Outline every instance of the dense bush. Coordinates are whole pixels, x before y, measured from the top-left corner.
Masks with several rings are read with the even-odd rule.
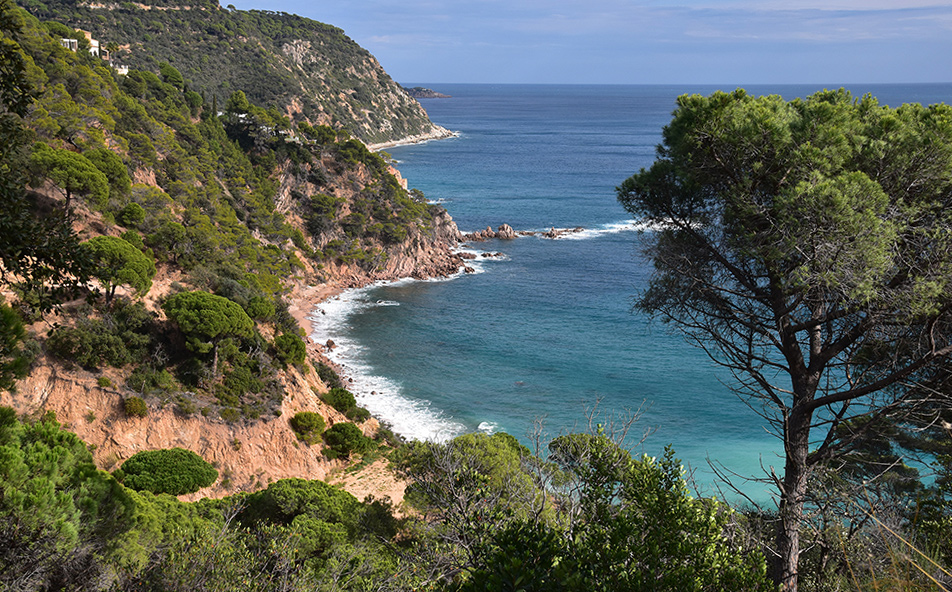
[[[137,227],[145,220],[146,212],[142,206],[134,202],[130,202],[120,211],[116,218],[119,223],[127,227]]]
[[[331,367],[323,362],[319,362],[317,368],[318,375],[322,382],[330,389],[339,388],[343,388],[343,384],[337,372]]]
[[[134,417],[146,417],[148,414],[148,407],[142,398],[133,396],[125,399],[123,402],[123,409],[127,416]]]
[[[362,407],[358,407],[354,396],[351,392],[341,387],[334,387],[320,397],[324,401],[353,421],[364,421],[370,417],[370,412]]]
[[[134,370],[126,380],[126,386],[142,394],[148,394],[156,392],[170,392],[174,390],[176,386],[175,380],[171,373],[165,369],[159,369],[153,368],[147,365],[141,365]]]
[[[345,413],[350,409],[356,406],[356,400],[353,394],[349,391],[341,387],[330,388],[328,392],[321,395],[321,399],[338,411]]]
[[[329,458],[348,458],[352,452],[360,454],[370,451],[374,444],[372,440],[366,437],[360,429],[354,423],[344,422],[335,424],[324,432],[323,436],[328,449],[323,452]]]
[[[295,365],[303,363],[306,358],[306,346],[304,342],[298,335],[291,333],[285,333],[275,338],[274,345],[276,352],[276,357],[285,365]]]
[[[139,452],[128,459],[117,473],[124,485],[133,489],[150,491],[154,493],[167,493],[173,495],[180,495],[197,491],[214,483],[218,476],[218,471],[209,463],[193,452],[180,448],[173,448]]]
[[[47,346],[50,352],[63,360],[74,362],[87,369],[95,369],[105,365],[119,367],[142,360],[148,353],[153,343],[154,315],[140,303],[119,303],[115,308],[104,313],[101,319],[81,318],[74,327],[62,327],[55,330],[48,339]]]
[[[323,417],[319,413],[305,411],[296,413],[289,421],[291,428],[297,435],[299,439],[309,444],[314,444],[318,442],[325,428],[325,422]]]

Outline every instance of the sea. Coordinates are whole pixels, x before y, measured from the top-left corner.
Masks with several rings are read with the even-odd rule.
[[[406,438],[442,441],[467,432],[508,432],[530,447],[562,433],[602,428],[627,431],[626,445],[636,454],[660,455],[670,445],[685,466],[697,494],[740,499],[724,477],[749,499],[768,502],[772,491],[760,480],[772,469],[783,472],[782,445],[756,410],[731,392],[732,376],[665,324],[633,310],[634,299],[645,288],[653,268],[639,248],[646,229],[617,203],[615,188],[631,175],[650,166],[679,94],[734,90],[733,85],[526,85],[442,84],[430,82],[403,85],[428,87],[452,98],[420,100],[434,122],[457,133],[453,138],[387,149],[404,177],[430,201],[444,206],[463,233],[508,224],[518,231],[582,228],[553,241],[539,235],[466,244],[473,272],[430,281],[402,280],[351,291],[323,303],[312,314],[314,340],[336,342],[331,357],[342,366],[358,402]],[[952,101],[952,84],[828,85],[744,86],[751,95],[778,94],[788,100],[843,86],[858,97],[868,93],[894,108],[907,101],[928,104]]]

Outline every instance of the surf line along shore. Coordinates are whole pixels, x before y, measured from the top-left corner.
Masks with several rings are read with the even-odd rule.
[[[366,294],[367,290],[380,286],[417,280],[432,281],[451,280],[472,272],[489,271],[485,264],[496,265],[489,262],[509,260],[503,252],[482,250],[475,244],[493,239],[508,240],[530,236],[551,240],[584,234],[584,227],[555,228],[545,231],[515,231],[507,224],[500,225],[496,231],[491,229],[465,234],[459,232],[447,216],[448,225],[452,226],[453,239],[429,246],[412,261],[404,261],[394,267],[374,273],[362,272],[352,267],[324,269],[328,282],[313,286],[301,285],[289,295],[289,311],[308,335],[306,340],[310,357],[328,365],[335,370],[363,407],[367,408],[378,421],[383,421],[395,432],[409,439],[445,440],[465,432],[467,428],[457,420],[444,415],[427,401],[406,397],[401,386],[365,366],[351,341],[345,335],[341,325],[352,312],[385,305],[395,306],[396,302],[381,302]]]

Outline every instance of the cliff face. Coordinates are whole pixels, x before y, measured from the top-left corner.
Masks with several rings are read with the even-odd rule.
[[[464,262],[454,250],[464,238],[452,218],[441,206],[413,203],[423,211],[416,218],[405,223],[406,237],[395,243],[383,239],[372,231],[375,213],[379,213],[381,206],[387,213],[402,206],[394,204],[395,197],[385,198],[381,186],[387,183],[398,186],[405,184],[371,162],[370,166],[362,165],[325,177],[323,183],[308,182],[308,171],[283,169],[276,203],[279,210],[311,235],[311,243],[315,249],[327,251],[334,244],[343,243],[367,252],[379,252],[372,262],[349,262],[346,257],[325,256],[319,274],[323,280],[343,288],[363,286],[375,281],[408,278],[423,279],[454,274],[464,268]],[[317,233],[306,221],[314,215],[308,200],[316,194],[329,196],[339,203],[328,227]],[[367,218],[365,232],[349,232],[345,224],[350,216],[364,212]],[[327,169],[334,169],[334,161],[326,156],[320,165]],[[394,193],[406,194],[402,187],[393,189]],[[370,200],[377,200],[373,206],[367,205]]]
[[[253,491],[281,478],[325,479],[332,470],[342,466],[341,461],[328,461],[321,455],[320,446],[310,446],[298,441],[287,420],[299,411],[314,411],[322,414],[328,424],[347,420],[341,414],[321,403],[312,388],[325,389],[310,368],[306,374],[293,370],[283,374],[281,379],[287,394],[281,406],[282,415],[251,422],[230,423],[198,414],[184,415],[172,405],[163,406],[153,405],[145,418],[128,417],[122,409],[122,401],[127,394],[121,389],[100,387],[91,373],[80,370],[68,370],[49,359],[36,365],[29,377],[19,383],[16,395],[0,393],[0,404],[13,407],[20,413],[55,412],[58,420],[88,444],[99,467],[106,470],[118,468],[125,459],[142,450],[182,447],[194,451],[217,467],[221,476],[214,485],[181,499],[195,500],[204,497],[220,497],[239,491]],[[376,426],[367,424],[364,430],[371,433]]]
[[[335,27],[294,15],[269,11],[241,11],[224,9],[214,2],[167,2],[155,0],[133,3],[50,0],[43,3],[23,2],[23,7],[41,19],[50,19],[90,32],[103,48],[113,47],[109,60],[136,69],[158,71],[160,62],[170,63],[181,72],[189,89],[216,98],[221,106],[235,90],[242,90],[254,104],[276,106],[290,117],[347,130],[368,144],[385,144],[412,138],[422,139],[444,137],[450,133],[431,122],[420,104],[390,78],[375,58]]]

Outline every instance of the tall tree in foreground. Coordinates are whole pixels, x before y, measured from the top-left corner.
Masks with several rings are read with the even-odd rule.
[[[637,306],[670,322],[734,374],[736,392],[761,412],[785,445],[783,474],[770,474],[780,493],[776,575],[785,591],[797,591],[799,539],[810,470],[838,455],[850,442],[841,438],[843,424],[875,426],[876,420],[922,402],[907,389],[952,351],[946,331],[952,308],[952,107],[904,105],[897,109],[881,106],[870,96],[857,101],[846,91],[826,91],[787,103],[777,96],[755,98],[741,91],[679,97],[672,122],[665,128],[656,163],[625,181],[618,189],[619,200],[630,213],[656,225],[643,239],[656,269]]]

